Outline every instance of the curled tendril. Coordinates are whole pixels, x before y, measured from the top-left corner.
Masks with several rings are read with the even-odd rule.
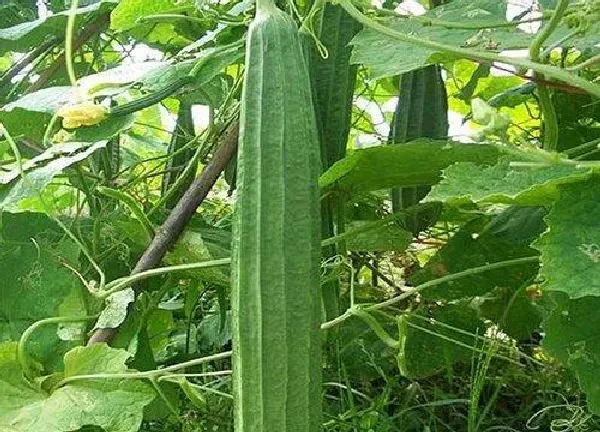
[[[329,55],[327,47],[323,44],[316,33],[314,29],[314,18],[317,14],[321,8],[315,8],[308,13],[303,24],[303,29],[311,38],[314,42],[317,50],[322,59],[328,59]]]
[[[321,267],[324,273],[328,270],[337,268],[341,266],[345,266],[349,268],[353,268],[352,267],[348,259],[339,254],[330,257],[323,261]]]
[[[548,416],[550,411],[561,409],[567,410],[572,416],[568,418],[556,418],[550,420],[550,428],[551,432],[567,432],[579,430],[592,418],[582,407],[568,404],[561,404],[557,405],[553,405],[542,408],[529,418],[526,424],[527,430],[539,430],[541,421],[544,417]]]

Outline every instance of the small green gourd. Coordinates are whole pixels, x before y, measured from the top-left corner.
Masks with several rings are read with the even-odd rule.
[[[448,108],[447,95],[439,66],[435,65],[430,65],[423,68],[405,73],[400,77],[400,91],[398,103],[393,117],[389,139],[389,144],[399,144],[411,141],[418,138],[428,138],[437,139],[446,138],[448,131]],[[429,187],[415,185],[415,187],[399,188],[392,189],[392,208],[394,212],[416,204],[428,193]]]
[[[326,51],[326,56],[316,48],[314,37],[308,33],[302,34],[307,58],[309,62],[313,89],[313,97],[319,133],[323,171],[345,156],[351,123],[353,96],[357,73],[357,65],[350,64],[352,48],[349,44],[362,26],[340,6],[327,3],[321,11],[315,31],[320,42]],[[340,315],[339,298],[339,280],[331,279],[322,286],[323,303],[326,320],[330,320]],[[328,197],[322,200],[322,237],[327,238],[335,236],[334,217],[336,204]],[[339,253],[333,245],[323,249],[323,258],[327,260]]]
[[[321,168],[319,145],[308,70],[297,28],[292,18],[276,7],[272,0],[258,0],[256,16],[249,28],[246,47],[246,67],[241,105],[238,158],[237,199],[235,213],[232,277],[234,422],[236,432],[315,432],[321,429],[321,350],[320,329],[321,307],[319,291],[320,233],[320,215],[318,178]]]

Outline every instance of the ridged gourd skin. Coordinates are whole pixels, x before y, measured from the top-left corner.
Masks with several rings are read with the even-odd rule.
[[[321,168],[318,137],[308,71],[296,25],[289,16],[269,2],[258,2],[256,19],[250,25],[246,43],[246,69],[241,106],[237,198],[234,223],[233,266],[232,276],[234,424],[236,432],[315,432],[321,430],[321,350],[320,323],[321,319],[320,282],[320,213],[318,179]]]
[[[321,19],[319,31],[319,39],[328,51],[328,56],[325,60],[317,50],[312,51],[313,60],[312,65],[315,102],[322,147],[322,158],[325,170],[345,156],[347,143],[351,125],[352,103],[358,67],[350,63],[352,48],[349,44],[362,26],[340,6],[327,3],[324,8]]]
[[[327,50],[327,58],[323,58],[316,48],[313,36],[307,34],[303,35],[312,75],[313,92],[321,149],[321,157],[324,171],[339,160],[345,157],[352,116],[352,102],[358,67],[350,64],[352,48],[349,44],[362,26],[340,6],[327,3],[322,10],[317,31],[319,40]],[[340,315],[339,298],[339,281],[331,280],[323,285],[322,290],[325,319],[330,320]],[[322,202],[322,238],[334,237],[334,204],[330,198],[324,198]],[[323,249],[325,260],[337,255],[337,247],[329,246]]]
[[[389,144],[399,144],[422,138],[442,139],[446,137],[448,132],[448,108],[447,95],[439,66],[435,65],[431,65],[406,73],[401,76],[399,99],[393,118],[389,138]],[[428,193],[429,187],[416,186],[405,188],[397,188],[392,190],[392,208],[394,212],[416,204]]]

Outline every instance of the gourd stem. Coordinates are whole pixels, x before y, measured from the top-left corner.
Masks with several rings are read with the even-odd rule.
[[[256,15],[258,16],[270,10],[276,9],[276,6],[274,0],[256,0]]]
[[[538,78],[538,101],[542,114],[544,131],[543,140],[543,148],[548,151],[557,151],[559,133],[557,116],[548,87],[542,83],[545,79],[543,75],[535,71],[534,78]],[[557,27],[561,20],[569,4],[569,0],[559,0],[558,4],[549,22],[541,29],[531,43],[529,50],[530,59],[535,62],[540,62],[542,45],[551,35]]]

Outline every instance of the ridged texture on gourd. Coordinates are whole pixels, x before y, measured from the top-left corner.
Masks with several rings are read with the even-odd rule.
[[[308,72],[296,26],[289,16],[272,6],[259,5],[257,16],[250,26],[246,48],[246,71],[242,98],[238,158],[238,180],[234,235],[232,308],[233,312],[233,354],[235,428],[237,432],[309,432],[321,430],[321,361],[319,277],[320,242],[320,215],[318,177],[321,167],[318,138]]]
[[[428,138],[437,139],[446,138],[448,131],[448,108],[447,95],[439,66],[431,65],[403,74],[401,78],[399,100],[392,121],[389,140],[390,144],[399,144],[411,141],[418,138]],[[392,203],[393,211],[397,211],[415,204],[423,198],[428,192],[429,188],[420,186],[392,189]]]
[[[325,59],[315,48],[315,43],[311,35],[304,35],[305,46],[309,46],[308,55],[312,77],[314,102],[321,146],[321,155],[324,171],[345,156],[352,115],[352,101],[357,73],[357,65],[350,65],[351,47],[350,42],[362,26],[340,6],[327,3],[321,14],[319,27],[317,33],[320,41],[327,50],[328,55]],[[339,284],[337,280],[333,280],[323,285],[323,302],[326,320],[332,319],[340,314],[339,301]],[[333,220],[334,204],[327,198],[322,200],[322,237],[327,238],[335,235]],[[335,246],[329,246],[322,251],[325,259],[335,256],[337,252]]]
[[[318,34],[321,42],[327,49],[328,56],[325,60],[315,49],[312,53],[313,57],[312,65],[316,111],[322,147],[322,159],[325,170],[345,156],[348,136],[350,130],[352,110],[352,102],[357,72],[357,65],[350,65],[350,58],[352,49],[349,43],[362,26],[340,6],[327,3],[324,9]]]
[[[195,152],[193,148],[182,150],[194,136],[194,127],[191,104],[180,102],[176,126],[167,150],[169,158],[165,168],[165,173],[162,180],[162,195],[164,196],[175,184],[188,164],[192,159]],[[194,178],[196,169],[192,169],[187,177],[181,181],[177,191],[174,192],[165,203],[166,208],[171,209],[175,206],[181,197],[189,187]]]

